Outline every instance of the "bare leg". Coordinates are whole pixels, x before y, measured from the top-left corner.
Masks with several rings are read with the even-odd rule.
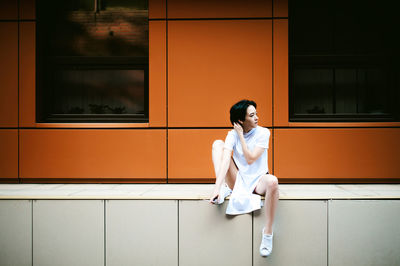
[[[222,140],[215,140],[212,146],[212,158],[215,172],[215,176],[217,176],[221,163],[222,159],[224,143]],[[232,158],[231,159],[229,167],[227,174],[225,178],[225,181],[229,187],[229,188],[233,189],[236,179],[237,172],[238,170]]]
[[[265,231],[266,234],[272,234],[272,227],[274,220],[275,212],[278,204],[279,198],[278,180],[275,176],[268,174],[261,177],[259,182],[256,187],[255,192],[260,195],[265,195],[265,210],[266,214]]]

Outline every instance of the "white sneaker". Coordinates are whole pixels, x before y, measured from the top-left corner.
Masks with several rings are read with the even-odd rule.
[[[220,196],[218,201],[218,198],[216,204],[222,204],[224,202],[225,198],[229,196],[232,192],[232,190],[226,185],[228,184],[223,184],[225,185],[221,186],[220,192],[219,194]]]
[[[264,257],[268,257],[271,254],[273,245],[273,232],[271,235],[265,234],[264,235],[265,226],[262,230],[262,239],[260,247],[260,255]]]

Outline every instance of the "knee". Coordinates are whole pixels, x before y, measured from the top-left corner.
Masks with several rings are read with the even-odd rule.
[[[276,176],[270,175],[269,174],[267,182],[267,186],[268,190],[273,191],[279,190],[278,189],[278,180]]]
[[[221,140],[215,140],[212,145],[212,149],[214,150],[215,149],[222,149],[224,145],[224,142]]]

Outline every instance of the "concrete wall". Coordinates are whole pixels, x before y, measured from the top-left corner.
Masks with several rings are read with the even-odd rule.
[[[10,182],[47,183],[106,182],[165,183],[214,183],[214,174],[210,152],[213,140],[225,138],[230,125],[228,111],[232,104],[243,98],[255,99],[261,125],[271,129],[269,152],[269,171],[278,177],[281,183],[341,183],[400,182],[400,172],[397,160],[400,155],[400,122],[302,123],[289,121],[289,105],[288,0],[256,0],[250,1],[228,0],[211,1],[149,0],[149,123],[39,123],[36,119],[36,91],[41,88],[36,86],[36,22],[36,0],[1,0],[0,7],[0,183]]]
[[[0,265],[165,265],[325,265],[400,265],[400,232],[397,227],[400,216],[400,200],[281,200],[274,228],[274,252],[268,259],[260,257],[258,251],[264,218],[264,210],[240,216],[230,217],[225,215],[226,202],[223,206],[210,206],[206,201],[192,200],[0,200]]]

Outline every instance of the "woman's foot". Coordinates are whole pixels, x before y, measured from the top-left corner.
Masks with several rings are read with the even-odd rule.
[[[224,202],[225,198],[229,196],[232,192],[232,190],[226,185],[228,184],[224,184],[221,188],[219,195],[219,201],[218,198],[216,204],[222,204]]]
[[[273,232],[271,235],[267,234],[264,234],[265,227],[262,230],[262,239],[260,247],[260,255],[264,257],[268,257],[271,254],[273,245]]]

